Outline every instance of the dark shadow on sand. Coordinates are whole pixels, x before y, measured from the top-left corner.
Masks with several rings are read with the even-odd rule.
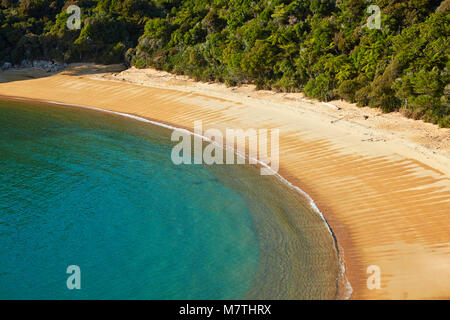
[[[4,83],[16,81],[32,80],[52,76],[58,74],[65,75],[78,76],[110,72],[120,72],[126,69],[126,66],[122,64],[105,65],[101,65],[90,63],[71,63],[64,69],[58,72],[48,72],[43,69],[30,67],[28,68],[13,68],[1,71],[0,72],[0,83]]]

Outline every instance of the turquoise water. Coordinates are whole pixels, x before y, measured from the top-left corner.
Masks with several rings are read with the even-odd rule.
[[[243,187],[246,183],[254,184],[259,176],[254,172],[234,172],[237,178],[230,183],[232,166],[222,167],[218,172],[201,165],[174,165],[170,159],[172,145],[169,130],[108,114],[72,108],[32,103],[0,101],[0,243],[1,249],[0,272],[0,299],[235,299],[258,296],[265,292],[266,298],[299,297],[306,291],[306,297],[333,297],[335,293],[336,257],[330,237],[323,224],[313,215],[301,221],[310,221],[298,238],[297,222],[288,222],[284,216],[289,209],[277,198],[264,203],[256,190],[249,195]],[[81,290],[68,290],[66,267],[77,264],[81,270]],[[237,183],[241,189],[232,186]]]

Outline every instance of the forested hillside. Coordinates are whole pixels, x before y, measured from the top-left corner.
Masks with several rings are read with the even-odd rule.
[[[353,0],[252,0],[69,0],[1,0],[0,25],[0,61],[18,64],[25,59],[54,59],[65,62],[92,61],[103,63],[125,62],[138,68],[152,66],[172,72],[188,75],[203,81],[220,81],[232,85],[251,82],[262,88],[270,88],[281,91],[303,91],[310,97],[326,100],[341,98],[363,105],[378,107],[387,112],[397,110],[410,117],[450,127],[450,103],[449,70],[450,0],[381,0],[375,1]],[[65,10],[70,4],[81,7],[81,30],[70,30],[66,25],[69,15]],[[370,5],[377,5],[381,10],[379,27],[373,27],[374,11],[367,10]]]

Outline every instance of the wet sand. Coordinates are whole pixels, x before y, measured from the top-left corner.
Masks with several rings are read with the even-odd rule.
[[[297,96],[255,91],[249,87],[234,89],[215,84],[200,84],[175,77],[167,79],[167,74],[153,71],[147,73],[132,70],[128,72],[96,75],[80,72],[69,72],[38,79],[5,82],[0,84],[0,95],[53,101],[94,107],[137,115],[160,122],[192,129],[195,120],[203,120],[203,129],[250,128],[280,128],[280,174],[293,184],[298,186],[310,195],[326,218],[334,232],[345,261],[347,277],[353,289],[352,299],[426,299],[450,297],[450,184],[449,129],[439,129],[435,126],[402,118],[396,114],[386,116],[377,114],[378,110],[356,109],[341,102],[331,102],[340,106],[341,110]],[[368,290],[366,283],[368,276],[366,270],[372,264],[381,268],[381,290]],[[370,115],[369,120],[358,116],[358,112]],[[423,133],[423,137],[411,133]]]

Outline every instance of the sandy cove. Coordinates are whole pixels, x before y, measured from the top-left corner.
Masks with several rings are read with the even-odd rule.
[[[340,101],[325,104],[307,99],[301,94],[286,94],[269,91],[257,91],[251,86],[228,88],[221,84],[208,84],[195,82],[184,77],[150,69],[143,70],[129,69],[119,73],[120,67],[107,68],[89,65],[75,65],[72,70],[36,79],[24,80],[24,70],[19,76],[11,70],[0,74],[0,95],[53,101],[94,107],[137,115],[159,122],[192,129],[195,120],[203,120],[203,129],[250,128],[280,128],[280,174],[309,194],[327,219],[336,236],[345,261],[347,277],[353,289],[352,299],[415,299],[450,298],[450,129],[440,129],[434,125],[403,118],[399,113],[383,114],[377,109],[362,108]],[[369,290],[366,285],[368,275],[365,270],[373,264],[381,268],[381,290]],[[27,78],[43,75],[33,75],[34,70],[28,70]]]

